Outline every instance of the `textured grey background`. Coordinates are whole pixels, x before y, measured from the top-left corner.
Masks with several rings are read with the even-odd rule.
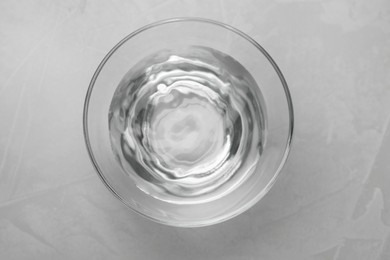
[[[343,0],[213,1],[154,0],[150,1],[95,0],[53,1],[47,0],[21,1],[1,0],[0,8],[0,259],[173,259],[352,260],[389,260],[390,254],[390,0]],[[108,192],[94,172],[85,149],[82,132],[82,107],[89,80],[100,61],[115,43],[137,28],[153,21],[176,16],[198,16],[226,22],[248,33],[268,50],[283,71],[291,89],[296,115],[296,129],[293,149],[281,177],[268,195],[253,208],[237,218],[215,226],[197,229],[183,229],[164,226],[150,222],[129,211]]]

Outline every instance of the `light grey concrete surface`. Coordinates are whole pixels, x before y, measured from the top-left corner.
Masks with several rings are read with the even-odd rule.
[[[204,1],[157,0],[149,1],[95,0],[53,1],[47,0],[21,1],[1,0],[0,5],[0,259],[173,259],[350,260],[390,260],[390,2],[386,0],[342,0]],[[128,210],[108,192],[95,173],[87,155],[82,134],[82,111],[85,94],[92,74],[109,49],[126,35],[143,25],[162,19],[179,16],[197,16],[225,22],[242,30],[259,42],[274,58],[283,72],[290,87],[295,108],[296,124],[293,149],[280,178],[269,194],[253,208],[232,220],[213,226],[195,229],[174,228],[153,223]]]

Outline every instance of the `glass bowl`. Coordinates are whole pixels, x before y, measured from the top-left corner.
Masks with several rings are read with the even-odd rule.
[[[254,40],[242,32],[228,25],[210,20],[195,18],[178,18],[156,22],[146,26],[132,33],[119,42],[105,57],[98,67],[90,83],[85,100],[83,123],[85,140],[88,152],[94,166],[102,181],[114,195],[132,210],[154,221],[168,225],[184,227],[196,227],[214,224],[227,220],[247,210],[262,198],[272,187],[286,160],[290,149],[293,130],[293,107],[287,84],[280,70],[269,54]],[[227,68],[240,68],[250,75],[250,80],[261,98],[257,100],[261,103],[261,116],[250,119],[249,125],[257,124],[256,119],[262,118],[261,133],[251,131],[243,131],[242,138],[250,136],[258,141],[260,133],[262,143],[250,151],[256,154],[256,162],[246,168],[248,172],[233,185],[214,196],[200,196],[199,199],[192,200],[185,197],[174,200],[163,199],[144,188],[145,178],[139,182],[139,168],[124,167],[114,150],[113,137],[110,128],[109,112],[118,86],[135,73],[137,66],[149,56],[167,57],[159,54],[168,52],[170,56],[175,55],[175,50],[182,54],[183,47],[189,56],[200,50],[214,50],[223,56],[225,54],[230,57],[227,61]],[[211,55],[213,61],[219,54]],[[238,72],[235,78],[242,79]],[[239,86],[233,86],[238,92]],[[234,179],[234,172],[229,178]],[[244,158],[251,154],[243,154]]]

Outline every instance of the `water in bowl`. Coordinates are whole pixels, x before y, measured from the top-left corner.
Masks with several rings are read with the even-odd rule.
[[[193,46],[172,50],[162,50],[145,58],[132,67],[119,84],[114,94],[109,111],[109,124],[112,149],[125,174],[132,178],[138,188],[150,196],[171,203],[181,204],[202,203],[219,198],[234,190],[248,177],[253,174],[263,150],[266,135],[265,131],[264,102],[259,88],[252,76],[241,64],[231,57],[214,49],[198,46]]]

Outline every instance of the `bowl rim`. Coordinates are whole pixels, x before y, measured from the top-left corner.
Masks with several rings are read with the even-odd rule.
[[[291,148],[294,129],[294,111],[290,92],[286,81],[281,71],[276,63],[267,51],[258,43],[252,38],[240,30],[234,27],[224,23],[210,19],[195,17],[177,17],[157,21],[146,25],[134,31],[126,36],[115,45],[105,56],[95,71],[90,81],[84,102],[83,115],[83,131],[85,144],[88,152],[89,157],[97,173],[101,180],[111,193],[130,209],[134,212],[146,218],[158,223],[178,227],[199,227],[212,225],[224,222],[246,211],[259,201],[264,195],[268,193],[276,181],[288,158]],[[106,179],[94,155],[89,137],[88,122],[89,101],[94,88],[95,83],[99,75],[106,63],[117,50],[130,39],[146,30],[163,25],[171,23],[182,23],[185,22],[195,22],[204,23],[220,27],[228,30],[242,37],[252,44],[265,56],[270,63],[277,74],[282,84],[286,98],[289,114],[289,123],[287,140],[285,149],[279,165],[272,178],[260,192],[236,210],[230,214],[226,214],[218,218],[214,218],[209,221],[200,221],[192,223],[183,223],[172,221],[168,221],[152,217],[134,208],[123,198],[115,190]]]

